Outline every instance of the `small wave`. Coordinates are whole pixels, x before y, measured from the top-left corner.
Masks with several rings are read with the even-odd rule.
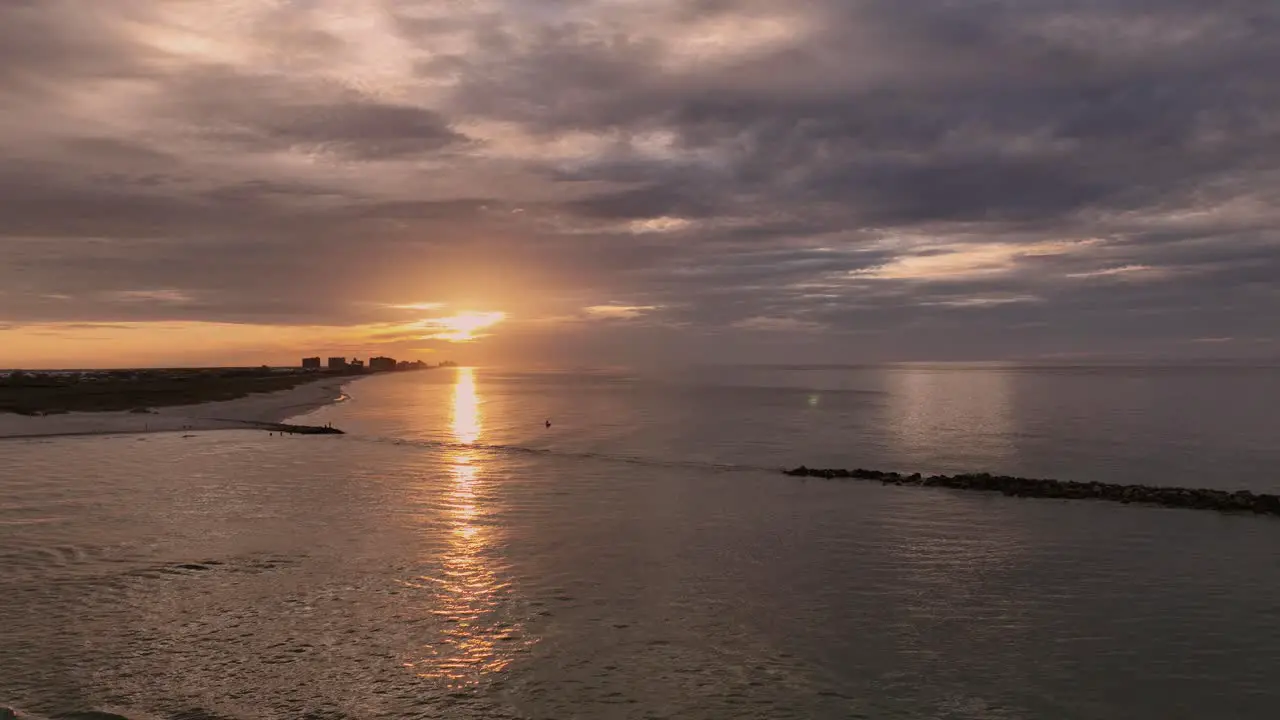
[[[0,526],[21,526],[47,524],[61,522],[65,521],[65,518],[59,517],[37,517],[34,518],[0,519]]]
[[[436,449],[479,450],[504,455],[548,456],[572,459],[612,462],[652,467],[676,468],[710,470],[721,472],[777,472],[782,466],[764,466],[692,460],[654,458],[608,453],[564,450],[551,448],[539,448],[517,445],[485,443],[463,443],[445,440],[410,439],[384,436],[359,436],[359,440]]]
[[[57,711],[51,715],[41,714],[25,711],[11,704],[7,705],[0,702],[0,720],[152,720],[153,716],[149,715],[138,714],[131,712],[127,715],[113,711],[96,709]],[[189,717],[196,718],[201,716],[191,716],[183,715],[178,717],[185,718]]]
[[[15,704],[0,702],[0,720],[52,720],[50,716],[24,711]]]
[[[45,568],[62,568],[89,565],[102,560],[108,549],[96,546],[76,545],[58,545],[56,546],[41,546],[21,548],[0,553],[0,566],[7,570],[27,570]]]

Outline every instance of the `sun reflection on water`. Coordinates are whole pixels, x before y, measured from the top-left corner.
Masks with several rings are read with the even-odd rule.
[[[886,371],[886,383],[888,406],[885,420],[893,448],[899,456],[916,459],[925,466],[913,469],[929,472],[954,472],[980,468],[996,470],[1006,469],[1017,456],[1017,449],[1011,441],[1015,424],[1012,379],[1009,369],[1000,364],[992,364],[984,371],[904,364]]]
[[[421,677],[439,679],[453,686],[467,685],[506,668],[520,649],[528,644],[517,619],[504,620],[504,609],[512,586],[502,577],[495,553],[493,525],[488,522],[488,489],[484,474],[482,450],[472,447],[483,435],[482,401],[478,393],[475,370],[460,367],[452,392],[451,429],[456,445],[446,451],[450,477],[441,501],[446,545],[437,576],[420,578],[434,583],[436,597],[432,611],[443,623],[440,637],[428,649],[430,655],[411,665]]]
[[[480,438],[482,423],[479,397],[477,393],[474,368],[465,367],[457,369],[457,375],[453,390],[452,415],[452,430],[456,441],[463,444],[473,444]]]

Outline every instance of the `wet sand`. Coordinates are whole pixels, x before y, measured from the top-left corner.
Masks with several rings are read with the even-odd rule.
[[[360,378],[336,377],[322,379],[282,391],[251,395],[233,400],[157,408],[149,413],[117,412],[80,412],[43,416],[28,416],[4,413],[0,415],[0,439],[77,435],[100,435],[199,430],[241,429],[256,423],[277,423],[306,413],[342,399],[344,386]]]

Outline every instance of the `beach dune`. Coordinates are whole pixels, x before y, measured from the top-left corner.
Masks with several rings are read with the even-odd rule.
[[[343,396],[342,387],[356,379],[351,377],[323,378],[277,392],[254,394],[231,400],[157,408],[147,413],[123,412],[76,412],[54,415],[34,416],[0,413],[0,439],[68,435],[120,434],[245,428],[255,423],[274,423],[298,416],[337,401]]]

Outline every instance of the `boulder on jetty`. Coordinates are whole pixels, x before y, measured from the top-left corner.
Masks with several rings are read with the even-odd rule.
[[[1002,493],[1009,496],[1069,499],[1085,499],[1106,500],[1123,503],[1140,503],[1179,508],[1210,510],[1225,512],[1247,512],[1280,516],[1280,495],[1257,494],[1244,490],[1232,492],[1225,490],[1132,485],[1091,482],[1087,483],[997,475],[987,473],[923,476],[918,473],[906,475],[900,473],[861,469],[824,469],[802,466],[782,471],[790,476],[877,481],[886,484],[944,488]]]

